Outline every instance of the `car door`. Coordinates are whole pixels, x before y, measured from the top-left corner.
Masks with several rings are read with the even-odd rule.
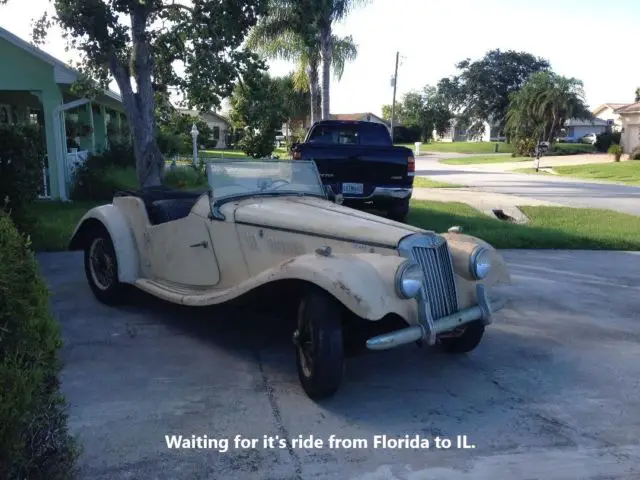
[[[214,249],[206,222],[210,220],[190,213],[187,217],[165,223],[148,227],[145,236],[148,243],[149,259],[152,274],[155,280],[160,280],[178,284],[199,287],[216,286],[220,280],[219,268]]]

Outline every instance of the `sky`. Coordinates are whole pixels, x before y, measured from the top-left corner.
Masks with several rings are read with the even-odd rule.
[[[603,103],[633,103],[635,90],[640,84],[640,62],[635,60],[638,53],[637,23],[640,18],[640,0],[372,0],[366,6],[358,8],[342,23],[335,26],[336,35],[352,35],[359,50],[358,58],[346,66],[342,80],[332,80],[331,113],[371,112],[380,116],[382,105],[391,103],[393,94],[391,83],[396,52],[400,52],[397,88],[397,99],[407,92],[437,83],[440,78],[456,74],[455,64],[465,58],[478,59],[491,49],[526,51],[549,60],[555,72],[583,80],[587,103],[593,108]],[[26,40],[30,40],[30,20],[49,5],[49,0],[10,0],[9,4],[0,8],[0,25]],[[73,53],[67,52],[59,31],[53,29],[43,50],[64,61],[73,60]],[[270,72],[275,75],[283,75],[294,69],[294,65],[279,61],[270,62]]]

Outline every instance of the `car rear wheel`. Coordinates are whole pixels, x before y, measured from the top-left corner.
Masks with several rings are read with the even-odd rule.
[[[448,353],[457,354],[462,354],[467,353],[475,349],[479,344],[483,336],[485,328],[484,324],[480,321],[475,321],[468,324],[461,336],[441,338],[440,343],[442,349]]]
[[[314,400],[331,396],[337,391],[341,383],[344,369],[344,351],[342,325],[343,308],[336,299],[327,293],[320,290],[312,290],[304,295],[299,304],[297,315],[297,328],[294,334],[294,343],[296,347],[297,368],[300,382],[306,394]]]
[[[387,216],[392,220],[404,223],[406,222],[409,211],[409,199],[404,199],[396,202],[388,209]]]
[[[118,281],[118,266],[115,251],[111,237],[104,227],[98,227],[89,236],[84,253],[84,257],[85,273],[90,287],[95,297],[104,304],[111,305],[119,303],[123,300],[124,294],[124,285]]]

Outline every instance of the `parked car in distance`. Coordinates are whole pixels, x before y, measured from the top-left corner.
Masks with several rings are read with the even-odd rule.
[[[597,142],[597,137],[596,133],[588,133],[580,138],[580,143],[593,145]]]
[[[454,229],[442,234],[403,224],[328,201],[315,162],[224,160],[207,164],[208,191],[200,193],[157,188],[118,192],[110,203],[90,209],[81,219],[70,240],[70,250],[84,250],[84,268],[89,287],[98,300],[111,306],[120,302],[131,285],[164,300],[189,306],[207,306],[243,299],[267,298],[291,307],[291,328],[299,379],[305,392],[313,399],[334,394],[342,382],[345,353],[352,348],[382,350],[415,342],[432,346],[439,345],[447,352],[459,354],[471,351],[479,344],[496,306],[489,301],[489,290],[497,283],[510,281],[503,258],[488,243]]]
[[[362,208],[371,207],[386,212],[389,218],[399,221],[405,221],[409,210],[409,204],[412,194],[415,165],[414,155],[412,149],[393,146],[389,131],[385,125],[373,122],[325,120],[314,123],[309,130],[304,142],[294,145],[292,149],[293,160],[313,160],[317,166],[330,199],[342,194],[345,205]]]

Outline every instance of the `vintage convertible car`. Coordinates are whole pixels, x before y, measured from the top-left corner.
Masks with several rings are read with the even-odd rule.
[[[497,283],[511,281],[502,257],[489,244],[454,229],[442,234],[417,228],[343,206],[328,200],[314,161],[243,161],[214,162],[207,166],[209,189],[202,194],[159,188],[117,193],[111,203],[91,209],[80,221],[70,240],[70,250],[84,250],[86,278],[96,298],[110,305],[121,300],[125,286],[132,285],[165,300],[185,305],[206,306],[234,300],[268,286],[277,299],[295,299],[293,335],[300,383],[310,398],[328,397],[338,389],[342,379],[345,353],[354,343],[366,350],[382,350],[410,343],[437,345],[452,353],[466,353],[477,347],[493,315],[487,289]]]

